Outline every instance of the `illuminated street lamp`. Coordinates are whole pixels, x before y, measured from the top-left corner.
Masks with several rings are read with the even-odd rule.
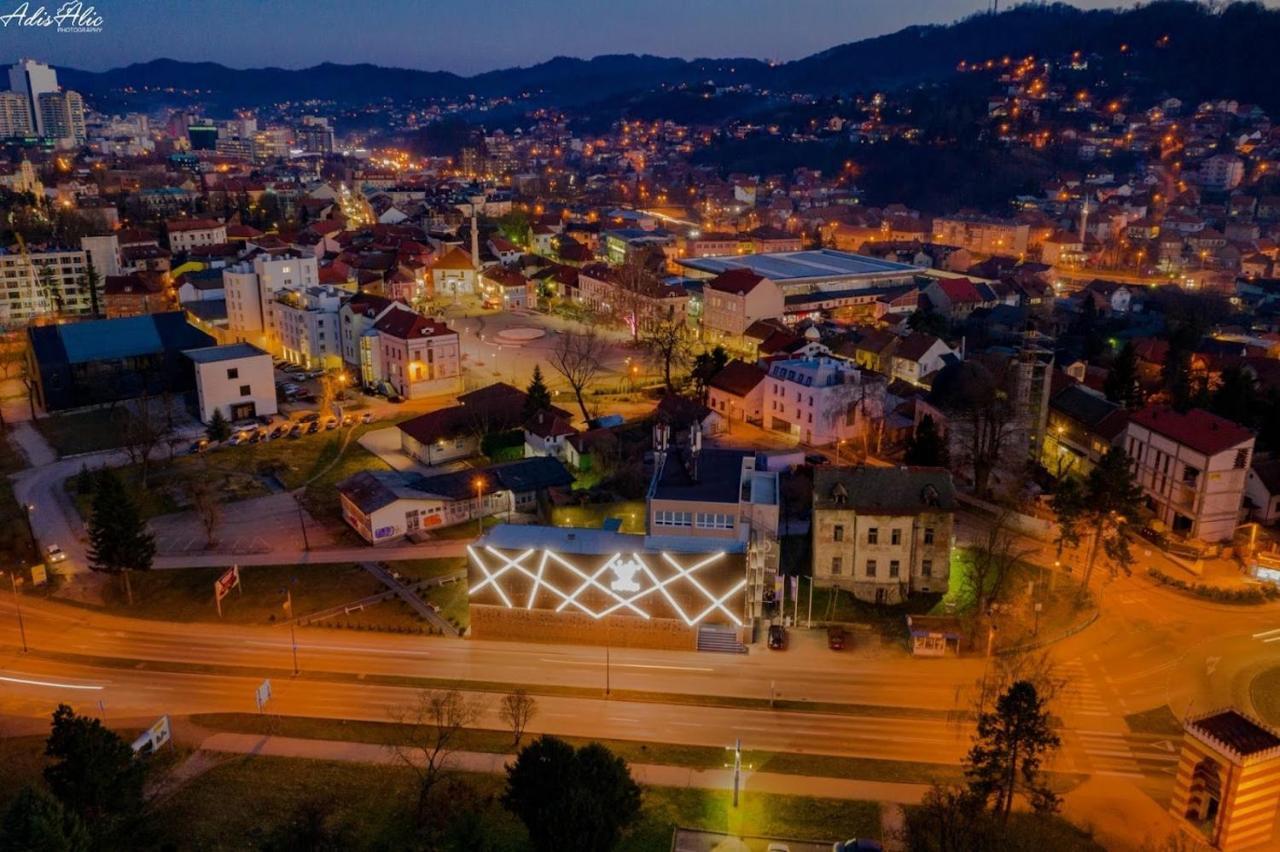
[[[7,572],[11,581],[11,586],[13,594],[21,640],[22,648],[22,653],[28,653],[28,648],[25,633],[25,627],[20,602],[20,598],[17,585],[16,571],[11,570]],[[0,570],[0,576],[6,572]]]
[[[484,485],[484,481],[482,477],[475,477],[474,484],[476,491],[476,505],[477,527],[477,535],[483,534],[483,523],[481,511],[482,491]]]

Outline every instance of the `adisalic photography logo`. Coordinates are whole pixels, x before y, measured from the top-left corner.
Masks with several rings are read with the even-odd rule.
[[[29,2],[22,2],[6,13],[0,15],[0,25],[7,29],[11,27],[44,29],[54,27],[58,33],[97,33],[102,31],[103,17],[94,6],[78,2],[64,2],[54,11],[43,5],[32,6]]]

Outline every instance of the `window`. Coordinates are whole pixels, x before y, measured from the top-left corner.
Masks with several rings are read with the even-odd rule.
[[[696,528],[711,529],[732,529],[734,526],[734,515],[723,513],[701,513],[696,513],[695,524]],[[689,513],[677,513],[686,515]]]
[[[932,559],[923,559],[921,563],[921,572],[922,576],[928,578],[932,577]]]
[[[238,368],[228,368],[227,371],[227,379],[230,380],[238,379]]]
[[[895,579],[899,577],[900,568],[900,564],[899,560],[891,560],[889,564],[889,577]]]
[[[843,525],[838,524],[833,526],[833,541],[839,542],[844,540],[844,529]]]
[[[867,544],[878,544],[878,528],[872,527],[867,529]]]
[[[831,568],[830,572],[833,576],[842,574],[842,557],[832,557],[831,564]]]
[[[1182,480],[1185,483],[1193,486],[1197,483],[1199,474],[1200,473],[1199,469],[1186,464],[1184,468]]]
[[[1249,450],[1245,448],[1237,451],[1234,462],[1234,469],[1246,469],[1248,465]]]
[[[692,524],[692,513],[688,512],[664,511],[655,511],[654,518],[654,526],[690,527]]]
[[[877,564],[875,559],[868,559],[866,563],[866,577],[875,577],[877,572]]]
[[[934,542],[934,532],[933,528],[925,528],[923,532],[923,543],[926,545],[932,545]]]
[[[896,546],[901,544],[901,530],[896,528],[891,530],[891,544]]]
[[[243,397],[251,395],[251,385],[242,385],[239,389],[240,395]]]

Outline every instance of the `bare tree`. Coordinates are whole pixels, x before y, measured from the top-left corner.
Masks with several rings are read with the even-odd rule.
[[[631,333],[633,340],[639,340],[642,327],[648,325],[648,315],[653,309],[655,302],[661,298],[663,286],[657,271],[662,258],[662,253],[644,250],[631,250],[623,264],[611,271],[613,290],[611,297],[613,314],[622,320]]]
[[[499,711],[500,717],[511,729],[513,733],[513,748],[518,748],[526,728],[528,724],[536,713],[536,701],[525,689],[519,688],[503,697]]]
[[[935,380],[933,396],[948,418],[948,435],[956,440],[951,458],[969,465],[976,495],[982,497],[990,494],[993,474],[1001,463],[1023,458],[1013,445],[1020,432],[1026,432],[1025,417],[1021,416],[1016,401],[1018,379],[1014,362],[1010,359],[1004,363],[991,366],[977,361],[967,361],[945,368]]]
[[[168,397],[154,397],[145,395],[135,400],[133,405],[125,405],[120,408],[119,432],[122,446],[132,464],[139,467],[141,485],[146,488],[150,469],[150,457],[155,448],[159,446],[172,431],[171,415],[167,410]]]
[[[671,311],[668,317],[649,325],[642,336],[641,341],[662,367],[665,387],[668,393],[674,392],[672,377],[672,369],[679,369],[687,363],[690,353],[691,335],[684,315]]]
[[[567,331],[562,334],[550,358],[550,365],[566,382],[573,392],[581,410],[584,420],[590,420],[590,415],[585,400],[584,392],[595,379],[602,367],[601,361],[606,349],[605,341],[599,337],[594,328],[589,328],[583,332]]]
[[[1016,510],[1011,506],[1001,506],[987,527],[985,537],[971,548],[971,565],[962,583],[974,603],[973,636],[982,621],[988,617],[992,605],[1000,600],[1006,582],[1019,562],[1024,560],[1034,552],[1034,548],[1018,545],[1016,535],[1010,526]]]
[[[420,824],[426,816],[432,791],[451,773],[454,754],[460,749],[463,731],[476,722],[480,714],[480,707],[456,690],[424,690],[418,694],[416,702],[408,707],[392,711],[392,718],[401,725],[403,732],[400,742],[390,746],[396,758],[415,774],[417,781],[415,814]]]
[[[206,534],[207,547],[212,548],[215,543],[215,534],[222,517],[222,505],[210,479],[208,465],[203,465],[200,474],[194,477],[188,485],[188,493],[195,511]]]

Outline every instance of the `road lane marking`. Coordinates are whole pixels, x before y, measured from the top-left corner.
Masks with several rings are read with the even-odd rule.
[[[28,679],[0,676],[0,681],[8,682],[18,684],[70,689],[81,690],[101,690],[105,687],[98,685],[78,685]]]
[[[1147,777],[1141,773],[1137,773],[1109,770],[1095,770],[1092,774],[1097,775],[1132,778],[1140,779],[1144,779]]]
[[[1257,632],[1252,634],[1252,638],[1258,638],[1280,634],[1280,628]]]
[[[707,667],[697,667],[649,664],[627,663],[608,663],[612,668],[633,668],[715,673],[715,669]],[[556,658],[543,658],[539,661],[564,665],[580,665],[596,667],[607,664],[605,661],[583,660],[571,660]]]

